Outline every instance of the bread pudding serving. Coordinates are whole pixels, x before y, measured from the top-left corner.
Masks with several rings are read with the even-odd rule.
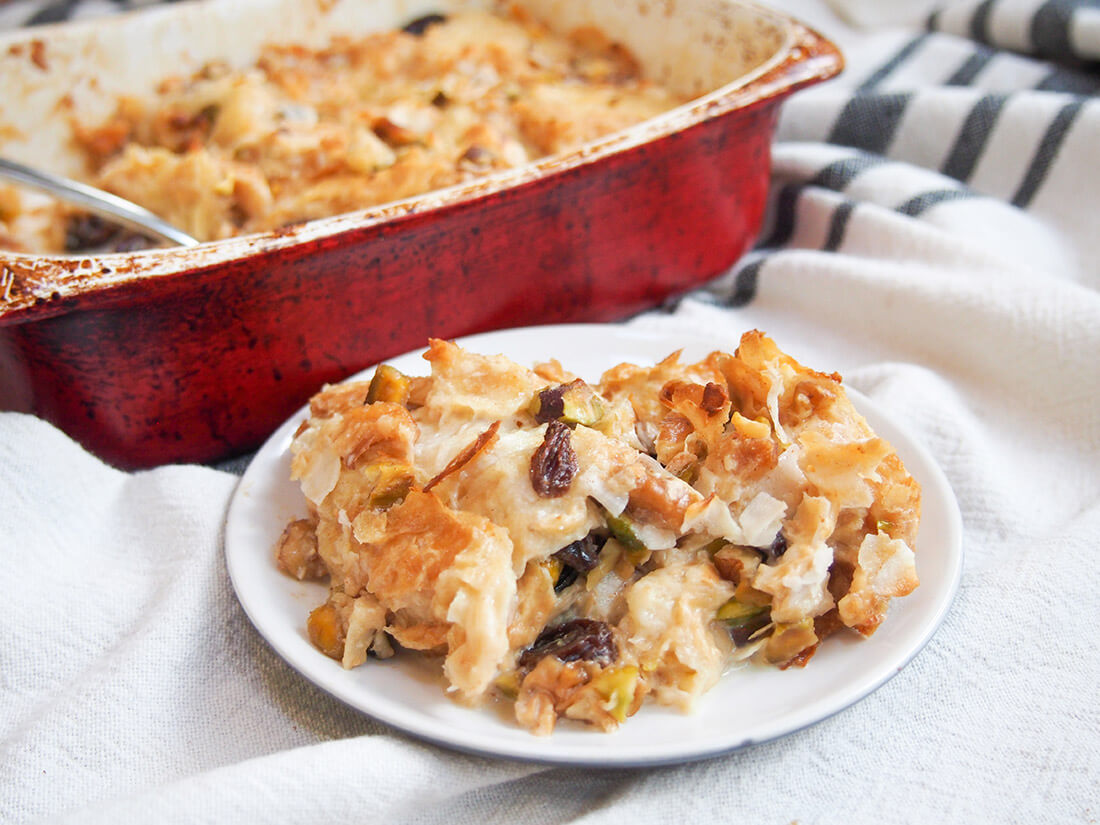
[[[314,396],[291,445],[291,472],[308,502],[309,517],[289,523],[274,549],[280,569],[299,579],[329,579],[329,598],[302,619],[314,646],[346,667],[372,666],[368,659],[415,655],[439,657],[447,691],[459,702],[509,701],[520,726],[547,735],[563,717],[610,732],[638,710],[646,699],[686,710],[737,661],[784,668],[806,665],[824,639],[839,632],[870,636],[886,616],[891,598],[908,594],[918,585],[914,555],[921,491],[889,443],[875,435],[850,402],[838,375],[815,372],[785,355],[767,335],[751,330],[733,354],[715,351],[697,363],[682,363],[677,352],[652,367],[621,363],[590,385],[551,360],[530,369],[499,355],[479,355],[440,339],[429,342],[430,376],[414,378],[380,365],[371,380],[327,386]]]

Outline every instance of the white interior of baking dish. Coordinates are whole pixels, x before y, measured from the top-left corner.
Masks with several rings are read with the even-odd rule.
[[[292,42],[316,49],[327,45],[334,35],[357,35],[400,27],[420,15],[469,8],[492,8],[493,0],[201,0],[119,17],[13,32],[0,39],[0,81],[4,104],[0,109],[0,150],[5,156],[61,174],[80,176],[84,170],[82,156],[72,147],[71,118],[95,125],[111,115],[120,94],[149,95],[162,77],[193,72],[214,59],[241,68],[253,62],[266,44]],[[784,18],[755,6],[724,0],[516,0],[559,33],[592,24],[629,48],[642,64],[647,76],[686,96],[698,97],[734,83],[744,84],[781,57],[789,37]]]

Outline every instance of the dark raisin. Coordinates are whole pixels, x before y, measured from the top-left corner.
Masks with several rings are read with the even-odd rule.
[[[97,251],[128,252],[154,247],[155,243],[144,236],[113,223],[106,219],[92,213],[82,213],[71,216],[66,223],[65,234],[65,251],[71,253]]]
[[[770,623],[770,607],[741,602],[735,597],[720,607],[717,613],[717,619],[726,626],[734,643],[739,646],[746,644],[755,633]]]
[[[569,389],[570,384],[562,384],[557,386],[547,388],[539,392],[539,406],[535,418],[540,423],[546,423],[560,419],[564,413],[564,402],[563,395]]]
[[[579,574],[575,568],[563,564],[557,580],[553,587],[555,594],[559,594],[575,582],[577,581]]]
[[[437,108],[444,108],[450,104],[450,98],[442,91],[437,91],[430,101],[431,105]]]
[[[787,540],[780,530],[771,544],[766,547],[756,547],[754,549],[763,554],[767,562],[773,562],[783,555],[788,548]]]
[[[598,536],[591,532],[589,535],[568,545],[555,553],[552,557],[561,563],[561,571],[554,586],[555,593],[560,593],[576,581],[581,573],[586,573],[596,567],[599,561],[599,554],[607,540],[607,536]]]
[[[446,16],[438,13],[431,13],[422,16],[411,21],[402,28],[404,32],[418,37],[423,35],[430,26],[441,23],[446,22]]]
[[[728,625],[730,636],[735,645],[740,646],[747,644],[752,636],[771,621],[770,612],[764,609],[762,612],[745,620],[740,623]]]
[[[571,431],[567,425],[557,421],[552,421],[547,426],[544,439],[532,456],[530,467],[530,477],[533,489],[541,497],[559,497],[568,490],[578,470],[578,466],[576,454],[571,445]]]
[[[591,534],[570,544],[553,554],[553,558],[557,559],[565,566],[579,572],[588,572],[597,566],[600,552],[607,539]]]
[[[603,400],[594,389],[581,380],[577,379],[571,382],[542,390],[537,397],[536,421],[543,423],[553,420],[559,420],[571,426],[577,425],[594,426],[602,419],[605,411]]]
[[[70,252],[80,252],[103,246],[116,237],[120,231],[120,227],[116,224],[112,223],[97,215],[88,213],[79,213],[71,216],[66,223],[65,232],[65,251]]]
[[[581,660],[595,662],[606,666],[617,660],[618,650],[611,629],[606,623],[589,619],[575,619],[544,630],[530,647],[523,651],[518,660],[520,667],[529,668],[546,656],[552,655],[564,663]]]

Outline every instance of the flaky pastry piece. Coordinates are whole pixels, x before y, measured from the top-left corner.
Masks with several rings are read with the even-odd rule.
[[[280,568],[297,578],[329,578],[330,595],[306,622],[316,647],[349,668],[403,649],[440,657],[449,692],[470,705],[496,696],[513,702],[517,721],[534,733],[548,734],[562,717],[610,731],[639,709],[645,698],[688,710],[733,661],[749,659],[782,667],[806,664],[824,638],[843,629],[868,637],[885,618],[889,602],[917,587],[914,552],[921,492],[890,445],[874,433],[848,399],[839,377],[805,368],[758,331],[750,331],[733,354],[717,352],[688,365],[675,353],[654,366],[618,365],[591,386],[551,361],[530,370],[500,355],[478,355],[443,340],[430,341],[428,377],[409,377],[384,364],[370,381],[324,387],[292,442],[292,477],[300,483],[310,515],[288,525],[275,551]]]

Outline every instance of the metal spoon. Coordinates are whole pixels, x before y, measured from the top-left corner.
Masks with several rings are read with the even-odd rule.
[[[194,246],[200,244],[198,240],[169,224],[151,212],[132,202],[91,186],[69,179],[36,170],[16,162],[0,158],[0,177],[43,191],[61,200],[76,205],[134,231],[181,246]]]

